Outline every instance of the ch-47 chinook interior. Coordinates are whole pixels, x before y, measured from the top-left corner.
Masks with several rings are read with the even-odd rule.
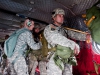
[[[100,41],[99,43],[100,37],[100,4],[100,0],[0,0],[0,45],[5,40],[5,36],[8,35],[10,36],[14,31],[20,29],[20,28],[22,24],[26,18],[33,20],[35,23],[39,23],[41,28],[41,30],[45,30],[44,29],[48,24],[52,23],[52,19],[51,14],[52,16],[52,11],[57,8],[60,8],[64,10],[65,11],[64,22],[62,26],[66,27],[64,28],[66,29],[74,31],[78,33],[85,34],[91,34],[92,40],[93,41],[87,40],[89,41],[84,41],[74,40],[80,47],[80,52],[76,57],[78,65],[77,66],[73,66],[73,75],[100,75],[100,45],[99,47]],[[37,73],[34,74],[36,75],[40,75],[38,72],[40,72],[38,68],[36,69]]]

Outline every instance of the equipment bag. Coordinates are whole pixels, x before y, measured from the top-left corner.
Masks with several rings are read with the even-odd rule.
[[[5,53],[7,57],[11,57],[13,55],[17,41],[19,35],[24,32],[26,31],[30,31],[29,30],[25,28],[21,28],[23,29],[20,29],[11,34],[11,36],[5,41],[4,46],[4,53]]]

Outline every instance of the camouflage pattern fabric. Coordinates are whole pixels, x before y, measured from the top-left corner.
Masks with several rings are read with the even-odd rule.
[[[11,64],[13,62],[13,60],[15,60],[16,57],[19,56],[16,62],[15,62],[15,64],[14,64],[14,69],[15,69],[15,71],[16,71],[17,75],[29,75],[29,73],[28,73],[28,67],[26,63],[26,60],[25,60],[25,54],[19,56],[19,50],[21,49],[23,51],[23,53],[26,52],[26,49],[27,49],[27,44],[29,45],[32,49],[37,50],[40,49],[40,43],[35,43],[35,41],[33,40],[33,37],[32,34],[26,31],[26,32],[20,34],[17,41],[17,44],[16,44],[15,51],[13,55],[11,58],[8,58],[8,59]],[[23,44],[24,45],[25,44],[25,47],[21,48]],[[26,44],[26,43],[28,43]]]
[[[62,46],[69,47],[73,50],[74,50],[75,46],[77,46],[79,50],[79,46],[73,41],[66,38],[65,34],[66,34],[70,37],[78,40],[82,40],[85,41],[86,35],[84,34],[80,34],[76,32],[74,32],[74,34],[68,30],[65,30],[60,27],[55,27],[57,28],[53,29],[51,27],[52,24],[48,25],[46,28],[45,26],[44,35],[48,43],[48,48],[51,48],[50,44],[51,45],[53,46],[51,47],[55,47],[57,44]],[[47,64],[47,75],[62,75],[62,71],[55,63],[53,59],[54,58],[54,54],[53,54]],[[70,67],[70,71],[69,69],[65,69],[64,70],[65,73],[67,71],[65,70],[69,70],[67,72],[71,74],[68,75],[72,75],[72,73],[71,64],[69,67]],[[69,68],[67,66],[63,66],[67,68]]]

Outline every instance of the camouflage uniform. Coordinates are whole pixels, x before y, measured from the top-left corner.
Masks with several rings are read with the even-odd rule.
[[[55,27],[57,28],[53,29],[51,27],[52,24],[51,24],[47,26],[44,31],[44,35],[45,37],[48,42],[48,47],[49,49],[51,44],[53,47],[58,44],[62,46],[69,47],[70,47],[73,51],[76,45],[78,48],[79,49],[78,43],[77,45],[74,41],[72,41],[66,38],[66,32],[68,36],[74,39],[84,41],[86,37],[86,35],[79,33],[68,30],[64,30],[64,29],[60,27]],[[50,59],[48,63],[47,64],[47,75],[62,75],[62,71],[56,64],[55,66],[55,62],[53,60],[54,54],[53,54]],[[66,64],[65,67],[63,75],[72,75],[72,66],[68,64]]]
[[[24,56],[26,55],[19,55],[19,51],[20,49],[24,51],[22,52],[25,52],[27,47],[27,43],[32,49],[36,50],[40,48],[40,43],[35,43],[34,41],[31,33],[27,31],[25,31],[25,32],[20,34],[18,38],[17,43],[15,49],[15,51],[12,57],[7,59],[10,61],[8,62],[12,63],[15,59],[18,55],[18,58],[17,59],[14,63],[14,68],[17,74],[18,75],[29,75],[28,73],[28,69],[25,58]],[[24,47],[22,46],[25,45]],[[23,48],[22,49],[22,47],[23,47]],[[12,75],[13,75],[13,74],[12,73]]]
[[[40,61],[39,64],[40,75],[47,75],[47,71],[46,68],[47,64],[46,61]]]
[[[37,59],[33,53],[34,52],[32,52],[28,54],[28,70],[29,68],[28,72],[29,70],[29,75],[35,75],[35,71],[38,65],[38,63]]]
[[[4,74],[8,66],[7,65],[7,59],[4,52],[3,48],[1,48],[1,57],[0,68],[2,73]]]

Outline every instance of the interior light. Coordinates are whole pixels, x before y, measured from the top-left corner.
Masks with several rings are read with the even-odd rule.
[[[30,1],[30,4],[34,4],[34,1]]]

